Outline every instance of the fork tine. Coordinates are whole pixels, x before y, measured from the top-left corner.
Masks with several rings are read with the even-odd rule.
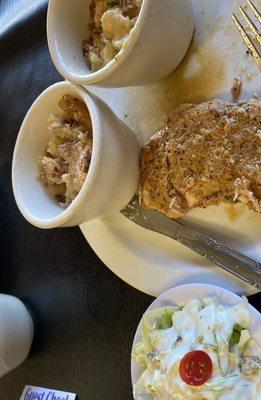
[[[252,2],[251,0],[248,0],[248,3],[256,17],[259,22],[260,24],[261,22],[261,15],[257,8],[255,6]]]
[[[255,45],[251,40],[245,31],[244,28],[238,19],[235,14],[232,14],[232,18],[236,26],[244,41],[251,53],[254,59],[260,70],[261,72],[261,55],[259,51]]]
[[[251,30],[259,44],[261,45],[261,37],[257,28],[254,23],[241,6],[239,8],[244,18],[248,24]]]

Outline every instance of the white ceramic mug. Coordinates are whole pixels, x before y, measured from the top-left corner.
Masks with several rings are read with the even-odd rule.
[[[30,350],[33,338],[33,325],[31,317],[25,305],[16,297],[4,294],[0,294],[0,378],[24,362],[28,355]]]

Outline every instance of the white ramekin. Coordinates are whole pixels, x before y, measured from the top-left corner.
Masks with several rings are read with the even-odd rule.
[[[194,26],[193,12],[191,0],[143,0],[142,7],[136,23],[124,47],[113,60],[97,72],[91,72],[82,53],[82,40],[88,36],[89,6],[89,0],[50,0],[47,19],[47,33],[49,47],[53,62],[62,76],[75,84],[88,85],[93,84],[106,87],[118,87],[148,84],[161,80],[170,74],[179,64],[183,58],[189,46],[192,37]]]
[[[0,294],[0,378],[14,369],[24,362],[28,355],[31,348],[34,335],[34,329],[32,319],[27,309],[20,299],[16,298],[16,297],[4,294]]]
[[[139,157],[140,145],[134,133],[121,121],[115,116],[108,106],[95,96],[90,94],[84,89],[73,85],[67,82],[60,82],[49,87],[35,101],[28,112],[21,126],[16,143],[13,157],[12,176],[13,190],[18,207],[25,218],[32,224],[41,228],[65,227],[77,225],[94,218],[111,214],[120,210],[129,202],[137,189],[139,178]],[[84,184],[79,194],[67,209],[63,209],[52,196],[50,196],[37,177],[39,157],[43,152],[48,142],[48,115],[53,114],[62,114],[57,103],[64,94],[71,94],[83,100],[86,104],[90,113],[93,129],[93,149],[90,167]]]

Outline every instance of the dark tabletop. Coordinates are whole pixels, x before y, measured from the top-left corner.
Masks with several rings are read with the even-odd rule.
[[[114,275],[98,258],[85,240],[78,228],[51,230],[40,230],[28,224],[19,213],[14,200],[11,184],[11,168],[12,154],[19,127],[29,107],[36,98],[47,86],[62,79],[55,69],[50,58],[46,40],[46,0],[22,0],[10,1],[0,0],[0,185],[0,239],[1,247],[0,292],[14,295],[22,299],[30,309],[33,316],[36,332],[31,354],[24,364],[0,380],[0,400],[18,400],[26,384],[60,389],[77,393],[80,400],[126,400],[132,398],[130,374],[130,355],[133,336],[141,316],[153,299],[127,285]],[[257,308],[259,299],[255,296],[249,300]]]

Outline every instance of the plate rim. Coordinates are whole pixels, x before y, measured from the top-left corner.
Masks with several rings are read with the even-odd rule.
[[[109,229],[116,221],[116,225],[119,221],[122,224],[132,223],[136,230],[136,225],[118,212],[107,217],[99,218],[87,222],[79,226],[85,239],[91,247],[97,256],[104,264],[108,268],[123,281],[132,287],[148,295],[156,298],[167,291],[171,289],[171,287],[166,290],[160,288],[154,289],[146,287],[146,285],[142,284],[143,279],[137,279],[135,281],[125,274],[120,272],[123,261],[123,257],[122,256],[119,265],[116,265],[110,258],[111,251],[107,251],[104,246],[100,250],[96,245],[96,240],[91,233],[95,230],[100,238],[104,237],[104,232],[109,230],[110,237],[118,237]],[[239,287],[236,289],[225,289],[229,291],[235,290],[235,292],[241,295],[244,294],[247,296],[255,294],[258,292],[257,290],[227,271],[222,270],[217,275],[226,282],[230,281],[230,286]],[[213,277],[213,269],[217,271],[218,267],[210,263],[210,266],[204,271],[206,277]],[[172,282],[172,288],[184,284],[189,284],[193,282],[176,283]],[[195,265],[196,268],[205,268],[201,265]],[[100,224],[107,225],[101,229]],[[210,285],[214,285],[211,283],[204,283]],[[218,287],[222,287],[220,282]],[[201,283],[199,278],[198,284]],[[142,230],[147,231],[143,227]],[[190,262],[185,263],[190,265]],[[186,280],[189,279],[187,275]],[[123,252],[126,252],[125,248]]]

